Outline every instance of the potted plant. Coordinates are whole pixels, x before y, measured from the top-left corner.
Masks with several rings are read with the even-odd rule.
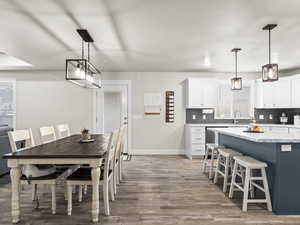
[[[91,135],[89,134],[89,130],[84,128],[81,132],[81,136],[82,140],[90,140],[91,139]]]

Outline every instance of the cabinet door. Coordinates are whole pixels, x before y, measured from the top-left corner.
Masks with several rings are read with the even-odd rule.
[[[286,108],[291,107],[291,84],[290,79],[281,79],[278,81],[273,83],[272,92],[273,90],[273,106],[277,108]]]
[[[274,108],[275,106],[275,104],[273,102],[273,88],[272,83],[262,83],[262,87],[263,105],[262,103],[263,108]]]
[[[294,107],[299,108],[300,106],[300,77],[296,77],[298,78],[294,78],[291,80],[292,92],[292,107]]]
[[[215,108],[217,104],[217,98],[218,88],[214,81],[210,81],[212,82],[205,82],[203,85],[203,103],[205,107],[211,108]]]
[[[255,102],[254,104],[256,108],[263,108],[263,93],[262,82],[261,80],[257,80],[256,82],[255,80]]]
[[[201,87],[202,84],[201,83],[200,79],[191,79],[191,78],[186,81],[188,82],[187,89],[187,103],[188,101],[187,107],[190,108],[199,108],[204,107],[203,98],[203,90]]]

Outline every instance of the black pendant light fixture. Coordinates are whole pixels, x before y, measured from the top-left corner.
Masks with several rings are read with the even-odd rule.
[[[90,59],[90,43],[94,42],[87,30],[83,29],[78,29],[77,31],[80,36],[81,36],[82,40],[82,53],[81,58],[77,59],[67,59],[66,62],[66,80],[83,87],[88,88],[101,88],[101,73],[95,66],[91,64]],[[85,58],[84,51],[85,50],[84,46],[87,42],[88,53],[87,54],[87,59]]]
[[[232,49],[232,52],[236,53],[235,54],[235,77],[231,79],[231,89],[234,90],[241,90],[242,88],[242,78],[237,76],[237,52],[241,50],[241,48],[236,48]]]
[[[269,63],[265,65],[262,66],[262,81],[264,82],[277,81],[279,76],[278,73],[278,64],[271,64],[271,30],[278,26],[276,25],[278,24],[269,24],[264,27],[263,26],[263,30],[268,30],[269,32]]]

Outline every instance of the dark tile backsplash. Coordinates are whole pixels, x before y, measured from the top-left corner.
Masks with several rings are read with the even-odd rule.
[[[186,109],[186,123],[192,124],[207,123],[233,123],[233,119],[216,119],[215,120],[214,113],[210,114],[205,114],[206,118],[207,119],[203,119],[203,114],[204,116],[203,110],[205,109],[199,108],[197,109]],[[241,120],[243,119],[237,121],[240,123],[247,123],[250,121],[248,120]],[[196,119],[193,120],[193,115],[196,115]]]
[[[255,115],[256,121],[257,123],[274,124],[280,124],[280,118],[283,112],[284,113],[285,113],[288,118],[288,124],[293,124],[294,122],[294,115],[300,115],[300,108],[283,108],[279,109],[255,109]],[[264,115],[264,119],[262,120],[259,119],[259,115]],[[272,115],[273,119],[269,119],[269,116]]]
[[[300,108],[286,108],[282,109],[255,109],[255,112],[254,112],[256,120],[257,123],[266,124],[280,124],[280,118],[282,113],[285,113],[288,118],[288,124],[292,124],[294,123],[293,119],[294,115],[299,114],[300,116]],[[233,119],[215,119],[214,117],[214,113],[210,114],[205,114],[206,118],[207,119],[203,119],[203,109],[198,108],[200,109],[186,109],[186,123],[194,124],[203,123],[233,123]],[[243,120],[245,119],[241,120],[237,120],[241,123],[249,123],[249,120]],[[264,115],[264,119],[262,120],[259,119],[259,115]],[[272,114],[273,119],[269,119],[270,114]],[[194,121],[193,119],[193,115],[196,115],[196,119]]]

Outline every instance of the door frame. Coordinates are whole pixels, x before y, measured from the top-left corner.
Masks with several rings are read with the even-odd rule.
[[[128,129],[127,127],[128,132],[128,136],[127,140],[128,144],[128,154],[131,155],[132,149],[132,91],[131,80],[103,80],[102,83],[102,87],[105,88],[105,86],[112,85],[121,85],[126,87],[127,91],[127,121]],[[97,132],[97,125],[98,121],[97,116],[97,105],[98,91],[104,91],[104,89],[100,88],[102,89],[97,89],[93,90],[93,99],[92,126],[94,133]]]

